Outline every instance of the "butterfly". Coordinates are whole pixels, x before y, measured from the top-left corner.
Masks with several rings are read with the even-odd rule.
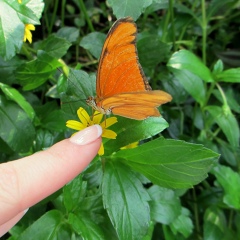
[[[158,117],[160,114],[157,107],[172,100],[171,95],[163,91],[157,90],[152,90],[140,64],[138,59],[138,55],[136,45],[136,41],[137,29],[136,25],[131,17],[128,17],[119,19],[115,22],[109,31],[104,44],[100,58],[97,74],[96,87],[96,97],[89,97],[86,101],[88,105],[103,114],[109,115],[110,113],[128,118],[138,120],[143,120],[149,117]]]

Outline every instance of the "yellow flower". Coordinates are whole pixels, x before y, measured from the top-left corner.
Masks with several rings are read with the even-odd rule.
[[[137,147],[139,142],[134,142],[132,143],[120,148],[121,149],[127,149],[136,148]]]
[[[35,26],[32,24],[25,24],[24,38],[23,40],[25,43],[27,39],[30,43],[32,43],[32,35],[31,30],[35,30]]]
[[[22,2],[22,0],[18,0],[18,3],[21,4]]]
[[[90,117],[86,111],[86,110],[81,107],[80,107],[77,112],[78,117],[80,121],[73,120],[69,120],[66,122],[66,126],[69,128],[76,130],[82,130],[89,126],[96,125],[94,124],[98,124],[102,127],[103,131],[102,136],[104,138],[112,139],[116,139],[117,134],[113,131],[108,129],[106,129],[117,122],[117,118],[115,117],[111,117],[106,119],[105,121],[101,122],[103,117],[103,114],[102,114],[97,111],[95,111],[92,120]],[[104,150],[103,143],[102,143],[98,153],[100,156],[104,154]]]

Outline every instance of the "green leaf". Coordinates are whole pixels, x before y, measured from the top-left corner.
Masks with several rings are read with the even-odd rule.
[[[163,224],[168,224],[172,222],[180,215],[181,211],[181,206],[179,198],[176,196],[174,191],[170,189],[162,188],[158,186],[155,185],[148,189],[149,194],[152,199],[149,203],[151,210],[151,217],[154,221],[159,222]]]
[[[240,102],[239,104],[237,100],[238,98],[236,91],[237,92],[236,90],[235,93],[232,87],[230,88],[228,88],[225,92],[224,90],[225,97],[226,95],[227,102],[229,106],[231,109],[232,110],[238,113],[240,113]],[[216,98],[223,104],[224,103],[223,100],[221,93],[216,89],[212,91],[214,92],[213,93]]]
[[[62,107],[63,111],[69,115],[67,116],[73,119],[77,117],[77,111],[79,107],[83,107],[90,114],[92,113],[92,109],[86,104],[86,99],[90,96],[95,96],[96,83],[96,79],[95,75],[89,75],[85,72],[81,70],[76,70],[70,69],[68,79],[68,86],[66,91],[61,93]]]
[[[43,118],[41,122],[43,127],[50,130],[58,131],[62,131],[66,129],[65,115],[63,111],[61,110],[54,110]]]
[[[223,64],[222,60],[219,59],[214,65],[213,68],[213,74],[216,74],[214,75],[218,74],[222,72],[224,67]]]
[[[214,120],[219,126],[227,138],[230,143],[233,147],[238,147],[239,145],[239,133],[240,135],[238,123],[235,117],[232,113],[230,109],[226,109],[226,110],[220,107],[216,106],[207,106],[206,109],[211,114],[214,119]]]
[[[80,207],[80,204],[86,194],[87,184],[87,182],[83,181],[81,175],[79,175],[71,181],[71,182],[64,186],[63,191],[63,196],[65,208],[66,208],[68,212],[72,212]]]
[[[29,150],[32,145],[35,135],[35,130],[31,121],[26,113],[15,103],[11,101],[7,101],[4,96],[0,96],[0,136],[8,145],[11,149],[15,151],[20,153],[29,151]]]
[[[239,83],[240,81],[240,68],[231,68],[233,69],[229,69],[222,72],[218,74],[217,75],[217,81],[220,82],[226,82]]]
[[[0,26],[0,56],[4,58],[4,60],[8,60],[12,58],[16,53],[17,52],[19,52],[23,43],[24,31],[24,25],[19,18],[18,14],[17,13],[8,3],[4,1],[0,1],[0,9],[4,9],[4,11],[1,11]],[[18,4],[17,0],[14,4]],[[11,16],[11,18],[8,17]]]
[[[147,233],[148,228],[150,220],[150,212],[148,203],[149,197],[146,191],[143,187],[141,182],[136,176],[129,168],[117,161],[110,161],[112,160],[106,162],[104,170],[103,181],[102,186],[103,202],[106,209],[113,225],[117,232],[119,239],[128,239],[135,240],[142,239]]]
[[[157,139],[152,141],[139,146],[139,147],[132,149],[128,149],[117,152],[114,156],[114,158],[119,158],[126,164],[135,170],[141,173],[154,183],[167,188],[189,188],[205,179],[213,164],[218,158],[220,155],[200,145],[188,143],[181,141],[167,139]]]
[[[35,108],[36,113],[40,120],[41,121],[45,118],[49,117],[47,116],[49,115],[58,108],[58,103],[55,101],[50,101],[52,102],[48,102],[43,105],[40,105],[36,107]]]
[[[100,161],[96,161],[95,163],[90,165],[84,172],[84,181],[85,179],[88,183],[88,188],[98,188],[100,184],[101,186],[103,172],[102,169],[102,163]]]
[[[54,144],[54,137],[52,133],[48,130],[44,129],[38,129],[36,133],[36,135],[34,147],[34,152],[41,151],[47,148],[48,148]]]
[[[58,87],[56,83],[55,85],[54,85],[48,89],[48,90],[45,95],[47,97],[53,98],[57,99],[60,98],[58,91]]]
[[[4,11],[1,11],[0,26],[0,55],[6,60],[10,59],[18,52],[19,52],[22,46],[23,42],[25,24],[39,24],[39,19],[44,5],[42,0],[23,1],[23,3],[19,5],[18,1],[12,0],[4,0],[0,2],[0,9],[4,9]]]
[[[146,7],[148,7],[152,2],[152,0],[130,0],[132,1],[124,0],[120,1],[116,0],[109,0],[108,2],[110,6],[111,7],[113,8],[113,12],[114,14],[118,19],[124,17],[130,16],[135,20],[139,17]]]
[[[182,70],[186,70],[196,75],[203,80],[207,82],[213,82],[214,80],[209,69],[205,66],[199,58],[191,52],[187,50],[181,50],[179,51],[174,53],[170,59],[167,65],[172,68],[175,69]]]
[[[71,213],[69,215],[69,220],[68,220],[72,227],[82,238],[82,239],[93,240],[104,240],[106,239],[104,235],[103,229],[99,226],[86,215],[81,214],[80,216],[76,216],[75,214]]]
[[[106,34],[104,34],[100,32],[93,32],[83,37],[80,43],[80,46],[89,51],[94,57],[98,59],[100,56],[102,50],[103,44],[106,38]]]
[[[44,7],[45,4],[43,0],[23,0],[22,3],[25,4],[26,2],[26,6],[33,12],[35,16],[39,19],[41,18]],[[35,23],[30,22],[33,24]]]
[[[11,87],[5,84],[0,83],[0,87],[1,89],[7,97],[13,101],[14,101],[25,111],[29,118],[33,121],[33,120],[35,116],[35,112],[31,105],[29,104],[19,91],[14,88]]]
[[[231,168],[219,165],[212,170],[212,171],[216,177],[219,184],[223,187],[224,191],[224,193],[223,202],[228,205],[228,206],[237,210],[239,210],[240,208],[240,194],[239,196],[240,188],[240,177],[239,173],[233,171]]]
[[[41,5],[37,8],[35,8],[35,10],[37,9],[41,11],[38,11],[38,16],[33,12],[31,8],[26,4],[28,2],[23,1],[20,5],[18,2],[9,0],[11,1],[7,1],[9,5],[10,6],[15,10],[17,14],[21,21],[25,24],[33,24],[35,25],[40,24],[39,18],[40,18],[42,10],[43,10],[44,3],[40,0],[36,1],[31,0],[36,3],[34,4],[38,4]],[[32,4],[31,6],[33,6]]]
[[[152,220],[150,223],[150,226],[149,226],[147,235],[144,236],[142,240],[152,240],[154,228],[155,226],[155,224]]]
[[[56,34],[57,37],[62,38],[66,40],[71,43],[72,43],[76,42],[79,36],[79,29],[75,27],[63,27],[59,29]]]
[[[220,151],[221,154],[223,159],[230,165],[233,167],[237,167],[237,163],[238,163],[237,159],[240,158],[240,149],[233,149],[233,147],[228,143],[222,140],[218,140]]]
[[[63,38],[58,37],[55,35],[51,35],[46,39],[37,44],[36,48],[38,49],[36,50],[42,50],[48,54],[50,56],[58,59],[65,55],[67,52],[67,51],[71,45],[71,43],[67,40]]]
[[[209,207],[206,211],[204,215],[204,226],[203,224],[204,232],[204,240],[223,239],[224,239],[223,236],[226,230],[227,224],[224,213],[223,211],[216,207]]]
[[[160,37],[156,37],[156,35],[149,35],[147,36],[142,38],[137,42],[137,46],[138,50],[140,63],[141,63],[143,67],[154,67],[159,63],[166,59],[166,58],[170,53],[171,45],[164,43],[160,40]]]
[[[152,117],[148,118],[143,121],[128,119],[117,116],[118,122],[109,129],[114,130],[117,134],[117,138],[113,140],[109,139],[104,142],[104,146],[106,155],[110,154],[129,144],[149,138],[156,135],[161,132],[168,127],[168,123],[161,117]]]
[[[190,236],[193,230],[193,225],[192,221],[190,217],[190,211],[187,209],[183,207],[182,206],[181,215],[178,216],[178,218],[176,218],[174,222],[170,224],[170,227],[172,231],[176,236],[177,233],[181,233],[185,238],[186,239]]]
[[[204,86],[203,81],[196,75],[187,70],[184,70],[172,69],[172,73],[173,72],[175,76],[182,85],[187,92],[201,105],[199,106],[203,106],[205,101],[206,96],[206,92]]]
[[[23,87],[23,90],[30,90],[34,89],[38,87],[48,80],[48,79],[55,71],[58,67],[62,66],[62,64],[56,59],[52,57],[48,54],[45,52],[41,50],[37,52],[37,59],[31,61],[22,66],[17,69],[17,77],[20,83]]]
[[[158,10],[164,9],[168,9],[169,5],[169,1],[167,0],[163,0],[159,1],[157,0],[153,0],[151,4],[151,5],[148,6],[144,12],[145,14],[149,14]]]
[[[0,138],[0,153],[1,151],[0,159],[0,163],[3,163],[8,161],[10,159],[7,157],[10,157],[4,154],[12,154],[13,152],[13,150],[8,146],[6,142],[3,141],[1,137]]]
[[[69,227],[65,222],[66,222],[63,215],[60,211],[56,210],[51,210],[43,215],[42,217],[37,220],[31,225],[22,233],[18,239],[21,240],[29,240],[33,238],[33,235],[35,239],[71,239],[71,231]]]
[[[184,88],[178,79],[168,71],[165,74],[165,71],[163,71],[157,75],[158,80],[159,79],[162,79],[161,82],[163,84],[164,88],[173,98],[172,102],[179,103],[177,104],[186,102],[189,96],[189,95]],[[171,128],[171,125],[170,126]]]
[[[16,82],[15,71],[17,68],[18,67],[22,64],[22,60],[21,60],[17,57],[13,57],[11,60],[5,61],[0,57],[0,66],[1,78],[1,82],[6,84],[11,85],[11,84]],[[0,47],[1,49],[1,45]]]

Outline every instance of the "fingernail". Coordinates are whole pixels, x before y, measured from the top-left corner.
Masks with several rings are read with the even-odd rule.
[[[23,215],[27,214],[25,213],[30,209],[28,208],[23,211]]]
[[[97,139],[102,133],[102,129],[100,125],[95,125],[88,127],[83,130],[78,132],[71,137],[70,140],[73,143],[80,145],[85,145],[90,143]]]

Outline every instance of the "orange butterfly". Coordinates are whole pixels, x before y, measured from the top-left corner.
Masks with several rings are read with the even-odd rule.
[[[96,91],[97,95],[96,98],[90,97],[86,100],[88,105],[100,112],[108,115],[112,113],[116,115],[138,120],[142,120],[152,116],[156,117],[161,115],[160,114],[157,107],[172,100],[172,96],[163,91],[157,90],[152,91],[150,86],[139,62],[136,45],[137,28],[132,18],[126,17],[116,21],[110,30],[104,44],[101,55],[97,74]]]

